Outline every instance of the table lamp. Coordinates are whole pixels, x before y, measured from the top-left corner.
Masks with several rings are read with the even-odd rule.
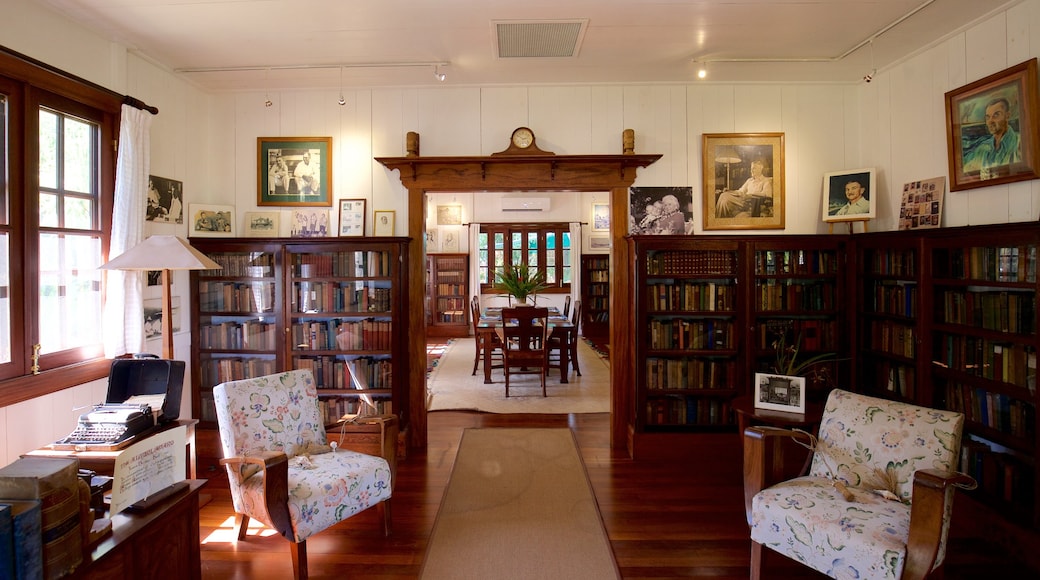
[[[731,146],[719,146],[717,149],[717,153],[715,159],[716,163],[724,163],[726,166],[726,190],[730,190],[730,165],[736,163],[740,163],[741,159],[738,154],[735,148]]]
[[[171,282],[171,270],[195,270],[220,269],[221,266],[194,248],[185,239],[172,235],[154,235],[101,266],[105,270],[132,270],[143,271],[160,270],[163,296],[161,313],[162,321],[163,359],[173,359],[173,332]]]

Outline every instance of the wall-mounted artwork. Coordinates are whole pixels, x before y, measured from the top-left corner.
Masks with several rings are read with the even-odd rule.
[[[375,210],[374,217],[375,222],[373,236],[393,236],[395,231],[395,210]]]
[[[702,147],[704,184],[703,189],[703,229],[708,230],[751,229],[783,229],[785,224],[784,133],[731,133],[727,134],[704,134]]]
[[[329,210],[317,209],[298,208],[292,211],[292,219],[290,237],[327,237],[331,235],[329,223]]]
[[[692,219],[693,192],[692,187],[631,187],[629,191],[629,233],[637,235],[680,235],[692,232]]]
[[[162,334],[162,298],[143,299],[144,334],[146,339],[159,338]],[[180,332],[181,328],[181,298],[178,296],[171,296],[172,309],[171,313],[172,321],[172,326],[174,333]]]
[[[898,226],[898,230],[906,230],[936,228],[940,228],[945,185],[945,177],[941,176],[925,180],[911,182],[904,184],[902,195]]]
[[[341,236],[356,237],[365,235],[366,211],[366,199],[340,199],[339,234]]]
[[[446,204],[436,206],[437,225],[462,225],[462,204]]]
[[[245,218],[246,236],[253,237],[276,237],[279,235],[280,221],[280,212],[275,211],[269,212],[245,212]]]
[[[875,218],[877,205],[876,172],[871,168],[828,173],[824,175],[823,186],[823,221],[828,222],[857,221]]]
[[[225,205],[214,205],[192,204],[189,207],[189,214],[191,222],[189,237],[235,237],[234,207]]]
[[[258,137],[258,179],[257,206],[332,206],[332,137]]]
[[[183,184],[179,181],[150,175],[147,198],[146,221],[183,224]]]
[[[592,203],[592,231],[610,231],[610,207],[608,203]]]

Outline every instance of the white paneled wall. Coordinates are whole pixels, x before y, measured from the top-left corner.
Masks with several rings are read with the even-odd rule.
[[[407,194],[397,178],[372,158],[405,154],[405,132],[418,131],[423,156],[486,155],[506,148],[511,131],[522,124],[535,129],[540,147],[561,154],[619,154],[623,129],[635,130],[637,153],[663,153],[662,160],[638,172],[637,186],[687,185],[694,187],[696,234],[702,233],[702,134],[732,132],[784,132],[786,140],[786,233],[826,233],[827,227],[820,219],[823,173],[871,166],[878,170],[878,217],[870,225],[871,232],[895,229],[903,183],[948,174],[943,93],[1040,54],[1040,0],[1026,0],[988,18],[876,75],[872,84],[776,83],[459,87],[347,90],[348,106],[338,106],[339,90],[308,90],[271,92],[272,108],[264,107],[265,93],[204,94],[179,77],[29,0],[7,0],[6,11],[18,17],[0,19],[0,35],[5,46],[159,107],[152,138],[152,173],[184,182],[185,203],[234,204],[240,228],[246,211],[257,211],[257,136],[333,136],[333,197],[369,199],[368,210],[394,209],[399,236],[407,232]],[[1040,215],[1040,180],[946,194],[944,226],[1033,221]],[[68,395],[64,393],[0,409],[0,461],[9,460],[26,449],[53,440],[71,427]],[[570,195],[568,203],[554,203],[552,219],[586,221],[595,194]],[[465,221],[493,219],[489,194],[478,203],[470,196]],[[97,387],[71,389],[71,399],[86,404],[97,400]],[[183,295],[182,312],[188,313],[187,276],[177,276],[173,293]],[[186,225],[149,225],[149,233],[187,233]],[[184,332],[175,336],[177,355],[186,357],[191,338]],[[734,235],[773,234],[776,230],[722,232]],[[281,219],[286,234],[289,219]]]

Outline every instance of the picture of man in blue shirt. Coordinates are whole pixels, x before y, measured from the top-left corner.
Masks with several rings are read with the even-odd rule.
[[[980,171],[980,179],[989,179],[989,168],[1004,166],[1021,161],[1020,141],[1018,132],[1010,125],[1011,114],[1009,100],[1003,97],[991,99],[985,110],[985,121],[989,136],[978,140],[969,148],[965,149],[963,157],[963,172]]]

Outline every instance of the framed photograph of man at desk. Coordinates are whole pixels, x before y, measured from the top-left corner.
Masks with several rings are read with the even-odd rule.
[[[945,93],[945,101],[950,181],[950,192],[1038,178],[1040,163],[1040,132],[1037,125],[1036,110],[1038,103],[1037,72],[1037,59],[1035,58]]]
[[[257,206],[323,206],[328,207],[332,205],[332,137],[258,137],[258,180]]]
[[[703,230],[762,229],[783,229],[785,225],[784,133],[732,133],[728,134],[703,134]]]

